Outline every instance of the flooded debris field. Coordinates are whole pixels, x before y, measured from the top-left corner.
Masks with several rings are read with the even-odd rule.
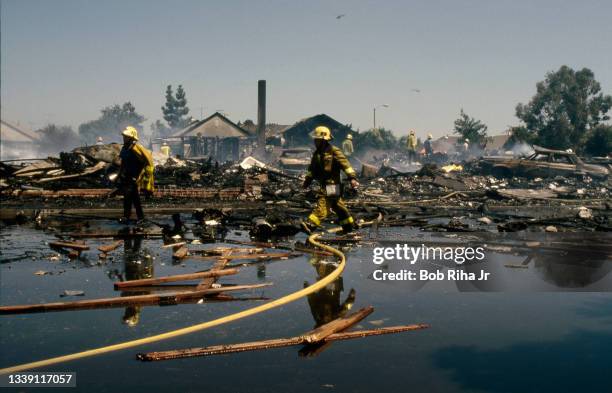
[[[404,391],[398,380],[408,380],[422,391],[554,391],[604,390],[612,346],[611,324],[612,288],[611,204],[609,179],[590,167],[590,172],[541,164],[537,155],[575,157],[561,152],[537,148],[533,157],[501,160],[491,156],[455,162],[440,156],[436,162],[406,163],[402,157],[359,163],[357,190],[344,181],[342,196],[358,226],[350,233],[335,233],[340,220],[333,216],[315,238],[306,234],[302,223],[316,205],[321,191],[316,187],[304,188],[303,168],[294,171],[293,149],[262,161],[250,156],[236,163],[154,156],[156,188],[142,199],[146,219],[118,222],[124,211],[116,182],[118,144],[81,148],[42,160],[1,163],[2,220],[0,266],[1,369],[21,366],[42,371],[76,371],[78,391],[149,391],[163,385],[165,391],[334,391]],[[438,260],[414,253],[413,264],[398,256],[409,247],[413,252],[474,249],[483,254],[483,260],[473,263],[450,259]],[[29,363],[73,354],[74,358],[33,365]],[[573,353],[572,365],[558,362],[559,354]],[[570,384],[558,379],[559,372],[575,375]],[[397,259],[379,258],[397,252]]]
[[[202,331],[146,345],[63,363],[39,369],[77,372],[79,382],[76,391],[148,391],[162,384],[167,391],[196,391],[206,388],[221,391],[319,390],[370,391],[376,386],[395,391],[399,374],[427,390],[466,391],[482,390],[495,391],[500,384],[515,391],[532,391],[533,385],[571,392],[583,385],[602,390],[607,384],[602,375],[610,362],[612,294],[607,293],[612,283],[611,239],[607,233],[498,233],[483,231],[424,231],[418,228],[379,225],[363,228],[350,238],[327,234],[321,239],[346,253],[347,265],[343,275],[316,293],[267,312]],[[258,227],[248,221],[230,226],[219,216],[214,224],[215,209],[197,210],[191,214],[153,216],[144,228],[122,225],[110,220],[56,215],[24,224],[2,225],[1,284],[0,288],[2,368],[154,335],[228,315],[279,298],[318,281],[335,269],[338,260],[323,250],[314,251],[303,234],[259,240],[248,235]],[[372,264],[374,249],[398,244],[486,244],[487,262],[497,279],[483,286],[471,283],[376,281],[374,270],[395,271],[399,266],[388,263],[378,266]],[[368,331],[408,325],[419,329],[380,336],[329,342],[313,349],[303,345],[304,333],[342,317],[349,318],[362,310],[351,330]],[[293,337],[298,338],[297,346],[266,347],[258,351],[232,354],[230,345]],[[80,308],[7,310],[11,305],[70,304],[105,298],[106,303]],[[217,345],[230,354],[176,359],[176,351]],[[573,353],[574,362],[564,371],[574,373],[571,384],[550,377],[559,373],[558,353]],[[208,289],[239,289],[181,299],[173,294],[195,290],[205,281],[209,280]],[[198,272],[214,270],[221,260],[227,275],[203,279]],[[113,304],[107,300],[152,295],[157,297],[138,302]],[[161,351],[170,351],[170,361],[141,362],[137,358],[160,356]],[[481,367],[492,362],[499,365],[498,371],[481,375]],[[443,218],[431,217],[428,225],[447,226]],[[426,269],[452,268],[451,264],[430,264]],[[294,385],[286,376],[300,374],[300,384]],[[521,361],[529,353],[530,362]],[[537,363],[537,374],[530,368]]]

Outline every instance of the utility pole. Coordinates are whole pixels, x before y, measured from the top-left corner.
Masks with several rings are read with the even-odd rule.
[[[383,104],[379,105],[375,105],[373,108],[373,130],[376,130],[376,109],[382,107],[387,108],[390,106],[387,104]]]

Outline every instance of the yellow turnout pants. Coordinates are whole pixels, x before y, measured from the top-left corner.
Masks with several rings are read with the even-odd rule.
[[[353,224],[354,220],[341,197],[328,197],[324,195],[319,195],[316,206],[308,217],[308,221],[313,225],[318,227],[321,223],[332,211],[335,212],[339,219],[339,224],[343,226]]]

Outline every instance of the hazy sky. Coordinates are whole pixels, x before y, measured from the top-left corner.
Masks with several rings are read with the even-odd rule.
[[[545,73],[566,64],[574,68],[591,68],[607,94],[612,94],[612,0],[593,1],[312,1],[193,1],[1,0],[1,79],[2,118],[36,129],[49,122],[76,126],[98,117],[100,108],[130,100],[149,122],[162,118],[165,85],[184,85],[192,115],[199,118],[201,105],[205,116],[221,108],[235,121],[257,118],[257,79],[268,80],[268,121],[287,125],[322,112],[362,130],[372,127],[372,108],[379,103],[390,106],[377,111],[377,123],[402,135],[414,127],[420,135],[430,131],[437,136],[451,131],[461,108],[487,124],[494,135],[519,122],[513,114],[517,102],[527,102],[535,92],[535,83],[545,78]]]

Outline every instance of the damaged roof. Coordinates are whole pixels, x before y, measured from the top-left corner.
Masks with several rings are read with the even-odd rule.
[[[503,149],[503,148],[507,142],[509,140],[510,136],[509,134],[502,134],[498,135],[495,135],[487,137],[486,149],[489,150],[499,150]]]
[[[284,125],[273,123],[269,123],[265,125],[265,132],[267,137],[279,135],[285,134],[283,133],[292,126],[289,125]],[[239,123],[237,124],[254,135],[257,131],[257,125],[251,121],[246,121],[243,123]]]
[[[185,128],[174,133],[169,137],[188,137],[192,136],[213,137],[225,138],[234,137],[246,138],[252,136],[253,134],[241,127],[224,116],[220,112],[216,112],[207,118],[191,124]]]
[[[3,142],[34,142],[38,141],[38,137],[35,133],[22,129],[7,122],[3,120],[0,120],[0,140]]]
[[[286,139],[288,144],[294,146],[308,144],[308,145],[312,143],[311,134],[317,126],[325,126],[329,128],[336,143],[341,143],[348,133],[355,133],[349,125],[344,125],[326,114],[320,114],[303,119],[298,122],[284,131],[284,136]]]

